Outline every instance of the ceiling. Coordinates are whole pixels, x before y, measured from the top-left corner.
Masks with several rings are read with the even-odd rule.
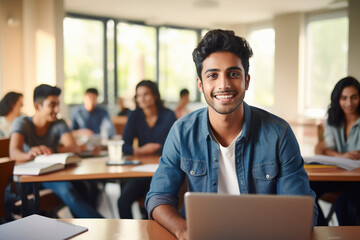
[[[268,20],[272,18],[276,15],[289,13],[314,11],[324,9],[331,7],[336,7],[340,4],[346,4],[346,0],[65,0],[65,11],[70,12],[84,14],[119,18],[144,22],[148,24],[161,25],[169,25],[193,27],[213,27],[225,25],[229,25],[258,22]]]

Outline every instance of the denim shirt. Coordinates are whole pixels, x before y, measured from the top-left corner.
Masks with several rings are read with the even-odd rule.
[[[248,106],[244,101],[244,121],[241,135],[236,139],[235,152],[236,170],[240,192],[242,194],[251,194],[311,195],[315,200],[315,193],[310,189],[308,177],[303,165],[303,161],[297,141],[288,123],[278,117],[258,108]],[[187,177],[187,191],[194,192],[218,192],[219,146],[210,134],[209,128],[208,109],[202,108],[176,121],[171,130],[165,143],[162,156],[160,159],[159,166],[153,177],[150,189],[147,195],[145,204],[150,217],[154,208],[163,204],[168,204],[177,207],[178,201],[178,192]],[[313,225],[315,226],[318,212],[314,203]],[[181,213],[184,217],[184,208]]]

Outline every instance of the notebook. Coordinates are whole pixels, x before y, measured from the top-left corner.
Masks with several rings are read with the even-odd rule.
[[[299,240],[305,240],[310,239],[311,233],[314,202],[313,198],[309,196],[260,195],[230,195],[210,193],[188,193],[185,194],[185,203],[187,228],[189,236],[189,240],[234,239],[243,239],[250,240],[254,239]]]
[[[61,221],[62,220],[53,219],[35,214],[26,217],[22,218],[11,222],[0,225],[0,239],[13,240],[25,239],[30,240],[46,240],[50,239],[55,240],[67,239],[75,236],[89,230],[85,227],[73,224]]]

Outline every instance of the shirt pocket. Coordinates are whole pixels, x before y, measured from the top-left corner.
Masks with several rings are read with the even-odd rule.
[[[194,192],[201,191],[205,191],[206,189],[207,170],[206,165],[206,161],[190,159],[183,159],[185,158],[181,159],[181,163],[180,167],[186,174],[188,179],[188,183],[189,191],[196,191]]]
[[[255,193],[259,193],[268,194],[276,193],[276,179],[278,175],[279,171],[277,164],[274,162],[271,162],[267,163],[260,164],[253,166],[252,173],[254,181],[255,189]]]

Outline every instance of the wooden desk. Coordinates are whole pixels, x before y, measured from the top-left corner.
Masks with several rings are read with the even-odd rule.
[[[350,171],[345,170],[341,168],[336,167],[322,168],[308,168],[305,164],[305,169],[308,175],[310,181],[360,181],[360,168],[355,169]]]
[[[25,187],[22,187],[22,192],[21,192],[23,204],[22,205],[22,215],[26,216],[32,213],[39,213],[40,206],[39,189],[40,182],[59,181],[66,181],[89,180],[112,179],[144,177],[152,177],[154,172],[145,172],[133,171],[132,168],[140,165],[130,165],[108,166],[106,164],[108,157],[101,157],[99,158],[86,158],[76,165],[68,166],[63,170],[38,176],[16,176],[14,179],[22,184],[32,183],[34,196],[34,211],[28,210],[27,197],[28,193]],[[143,164],[159,163],[159,156],[150,156],[146,157],[137,157],[136,159],[140,160],[142,165]]]
[[[86,227],[89,229],[88,231],[73,238],[73,239],[78,240],[84,239],[89,240],[101,239],[106,240],[124,239],[143,240],[172,240],[176,239],[173,235],[155,221],[151,220],[135,220],[113,219],[61,219],[61,220]],[[355,240],[359,239],[360,233],[360,226],[355,226],[353,227],[315,227],[313,231],[311,240],[338,239]]]
[[[108,166],[106,164],[108,157],[101,157],[99,158],[88,158],[84,159],[76,165],[72,166],[68,166],[63,170],[50,173],[38,176],[19,176],[19,180],[21,183],[36,182],[59,181],[87,180],[94,179],[115,179],[122,178],[145,177],[150,177],[154,174],[151,172],[144,172],[132,171],[132,167],[140,166],[138,165],[130,165]],[[140,160],[142,164],[151,164],[159,162],[159,156],[149,156],[145,157],[137,157],[136,159]]]

